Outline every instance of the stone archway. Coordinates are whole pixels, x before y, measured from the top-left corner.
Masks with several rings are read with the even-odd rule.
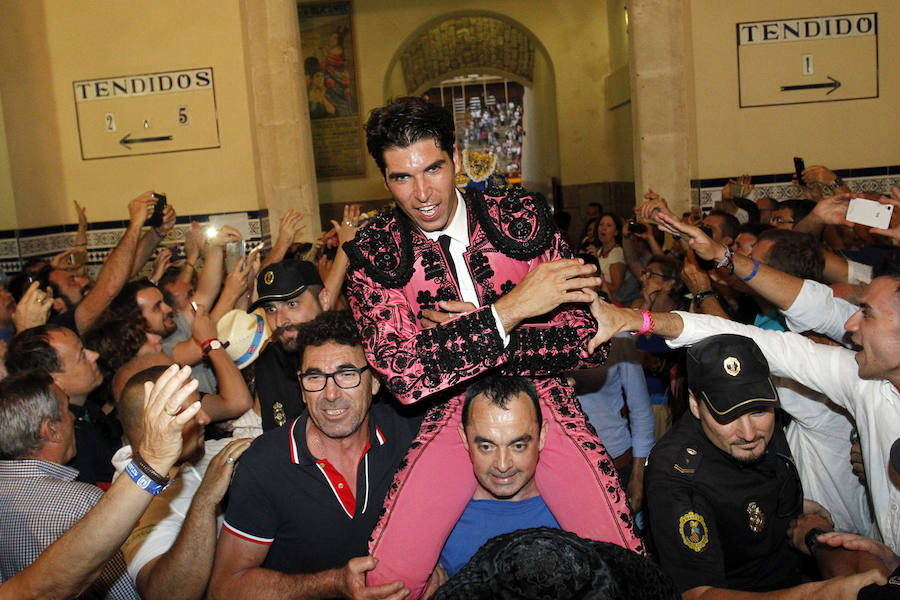
[[[407,37],[395,54],[386,72],[384,86],[384,98],[421,93],[451,77],[473,73],[498,75],[517,82],[526,87],[525,126],[526,134],[523,152],[523,184],[529,189],[551,195],[551,179],[559,177],[559,151],[555,80],[553,67],[548,53],[537,37],[523,25],[505,16],[485,11],[467,11],[442,15],[424,24]]]

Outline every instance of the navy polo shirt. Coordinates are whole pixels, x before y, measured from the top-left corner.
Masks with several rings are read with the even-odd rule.
[[[249,541],[270,546],[262,567],[286,573],[312,573],[344,566],[351,558],[368,555],[368,539],[378,521],[384,500],[397,469],[417,431],[420,420],[400,416],[391,404],[373,403],[369,415],[369,444],[358,464],[355,500],[340,474],[325,460],[317,460],[308,449],[305,435],[308,416],[306,412],[284,426],[265,433],[256,440],[240,459],[230,490],[223,531]]]

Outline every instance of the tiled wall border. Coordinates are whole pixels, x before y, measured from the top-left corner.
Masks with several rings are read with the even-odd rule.
[[[51,258],[62,251],[73,248],[77,225],[72,224],[17,230],[0,231],[0,267],[5,275],[11,275],[21,270],[22,264],[30,258]],[[88,258],[87,267],[92,276],[96,275],[109,253],[119,241],[127,227],[127,221],[90,222],[87,237]],[[249,241],[254,242],[264,241],[269,246],[270,240],[268,210],[225,213],[235,215],[242,214],[246,215],[250,233]],[[161,242],[161,246],[175,246],[184,243],[186,233],[189,229],[192,221],[203,223],[208,222],[211,214],[197,214],[177,217],[175,226]]]
[[[835,170],[836,174],[844,180],[854,192],[890,193],[891,186],[900,186],[900,165],[893,166]],[[792,173],[770,175],[752,176],[754,186],[753,199],[767,196],[779,201],[803,197],[799,189],[791,185]],[[692,205],[698,205],[705,208],[712,205],[712,192],[720,190],[728,182],[727,178],[691,180]]]

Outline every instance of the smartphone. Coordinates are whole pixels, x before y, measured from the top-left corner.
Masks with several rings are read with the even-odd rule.
[[[167,198],[165,194],[153,193],[152,197],[156,199],[156,203],[152,214],[145,223],[151,227],[159,227],[162,223],[164,210],[167,203]]]
[[[225,258],[224,260],[226,273],[230,273],[234,268],[239,260],[247,254],[247,242],[243,240],[237,242],[230,242],[225,245]]]
[[[802,173],[805,169],[805,163],[802,157],[793,157],[794,166],[797,179],[799,185],[803,186],[804,182],[802,178]]]
[[[729,191],[732,198],[743,198],[743,187],[741,184],[731,183],[729,186]]]
[[[863,198],[854,197],[850,199],[846,215],[846,219],[849,221],[871,227],[885,229],[889,227],[893,209],[893,205],[885,204],[875,201]]]
[[[629,230],[636,234],[642,234],[647,231],[647,227],[644,223],[640,223],[635,219],[631,219],[628,223]]]

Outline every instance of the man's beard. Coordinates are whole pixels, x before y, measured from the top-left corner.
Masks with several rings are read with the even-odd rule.
[[[298,349],[299,343],[299,332],[300,324],[288,324],[280,327],[273,331],[273,337],[282,345],[283,349],[289,352],[294,352]],[[283,332],[288,331],[298,332],[295,336],[288,338],[283,338]]]

